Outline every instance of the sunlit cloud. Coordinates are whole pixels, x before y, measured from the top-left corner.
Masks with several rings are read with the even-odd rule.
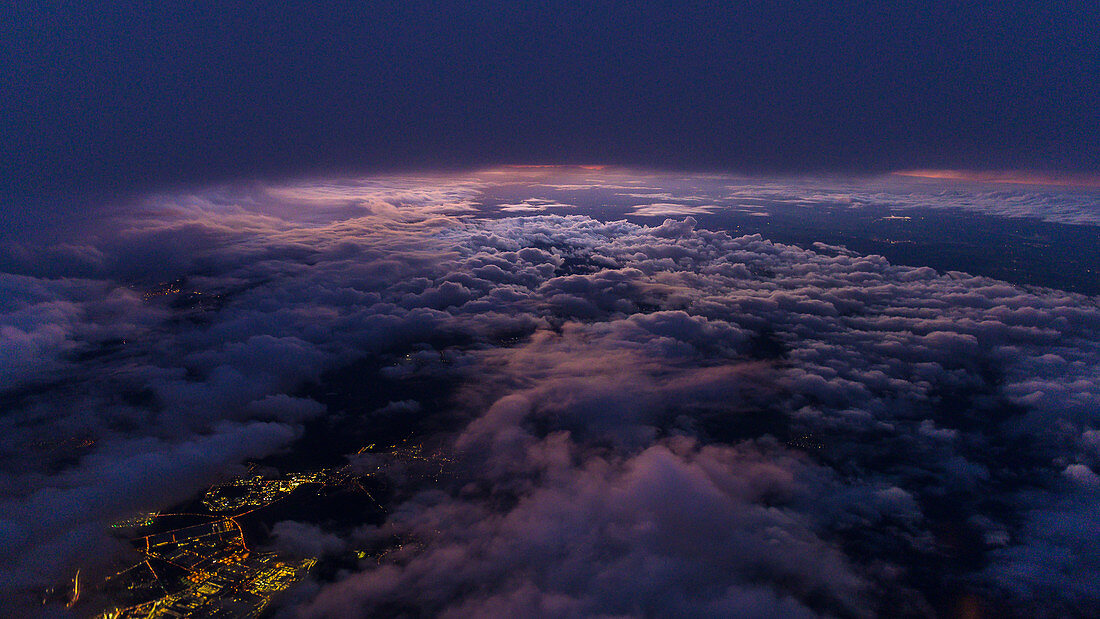
[[[941,169],[916,169],[892,172],[896,176],[983,183],[994,183],[1078,187],[1100,187],[1100,176],[1090,174],[1032,171],[1022,170],[986,171]]]
[[[679,203],[652,203],[654,204],[640,205],[632,207],[634,215],[649,216],[679,216],[715,213],[723,208],[716,205],[694,205]]]

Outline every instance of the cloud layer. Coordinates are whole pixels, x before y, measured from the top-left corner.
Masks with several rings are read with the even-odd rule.
[[[1,275],[4,424],[0,445],[0,586],[22,597],[119,548],[106,531],[110,520],[180,501],[244,461],[290,449],[310,421],[344,414],[310,398],[301,389],[354,362],[413,348],[421,356],[387,371],[395,382],[442,374],[459,384],[444,414],[456,429],[439,439],[457,462],[452,476],[433,486],[407,480],[385,523],[332,532],[289,521],[275,528],[278,547],[304,552],[371,547],[384,551],[318,588],[293,611],[309,616],[407,612],[452,616],[819,615],[866,616],[899,609],[923,616],[975,604],[991,612],[1074,614],[1100,605],[1100,562],[1092,551],[1100,458],[1100,311],[1094,298],[1051,290],[1024,290],[989,278],[903,266],[822,243],[808,249],[705,230],[690,216],[651,227],[578,215],[470,218],[482,181],[441,177],[360,183],[351,190],[322,184],[247,188],[155,199],[108,236],[85,239],[83,277]],[[390,416],[419,414],[418,402],[402,400],[377,413]]]

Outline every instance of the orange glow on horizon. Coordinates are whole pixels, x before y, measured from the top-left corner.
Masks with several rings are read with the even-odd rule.
[[[507,169],[551,169],[566,170],[573,169],[596,170],[602,170],[606,168],[606,165],[584,164],[507,164],[499,167]]]
[[[502,177],[519,180],[530,181],[550,179],[573,178],[588,178],[592,177],[605,178],[615,177],[623,175],[636,175],[641,173],[635,170],[602,164],[503,164],[476,171],[473,175],[497,180]]]

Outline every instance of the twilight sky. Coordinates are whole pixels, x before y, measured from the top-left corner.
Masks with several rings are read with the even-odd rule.
[[[36,213],[82,212],[105,196],[169,184],[200,184],[232,178],[443,166],[469,168],[502,163],[602,163],[751,171],[879,171],[904,168],[1037,169],[1095,171],[1100,163],[1100,124],[1094,86],[1100,78],[1100,10],[1094,2],[977,2],[966,7],[898,2],[874,6],[841,2],[715,3],[383,2],[282,3],[260,14],[252,6],[215,3],[157,6],[64,2],[19,3],[2,8],[0,53],[0,148],[5,225],[34,223]]]

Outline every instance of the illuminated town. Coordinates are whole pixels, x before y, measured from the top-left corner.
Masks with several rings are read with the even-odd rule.
[[[447,474],[452,460],[442,451],[429,451],[406,440],[382,449],[371,443],[351,457],[375,456],[362,474],[352,466],[283,475],[264,472],[254,463],[245,475],[211,486],[184,510],[135,514],[111,525],[120,536],[128,539],[136,554],[132,562],[95,584],[77,572],[69,585],[45,592],[44,601],[62,600],[79,615],[107,619],[198,617],[259,617],[267,615],[278,595],[305,579],[317,566],[319,557],[283,556],[262,546],[271,522],[283,517],[270,512],[295,501],[308,509],[328,494],[346,500],[347,493],[367,498],[363,505],[382,514],[386,508],[374,495],[387,468],[396,465],[425,482],[437,482]],[[380,560],[387,554],[410,542],[398,539],[392,547],[349,552],[351,560]]]

